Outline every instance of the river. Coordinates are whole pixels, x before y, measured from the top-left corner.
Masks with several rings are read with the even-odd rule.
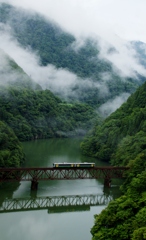
[[[119,187],[122,181],[118,180],[113,180],[110,189],[104,189],[103,184],[103,180],[90,180],[61,180],[45,181],[39,182],[37,193],[32,193],[30,189],[30,182],[10,183],[5,183],[0,186],[1,195],[0,196],[0,240],[7,240],[13,239],[18,240],[70,240],[91,240],[92,238],[90,231],[94,223],[94,214],[100,213],[107,205],[110,200],[120,196],[120,192]],[[23,143],[24,150],[26,155],[25,167],[52,167],[53,162],[95,162],[97,166],[107,165],[92,158],[82,156],[79,146],[82,139],[49,139],[47,140],[40,140]],[[98,203],[94,204],[95,199],[98,199]],[[91,204],[84,204],[89,202],[90,200]]]

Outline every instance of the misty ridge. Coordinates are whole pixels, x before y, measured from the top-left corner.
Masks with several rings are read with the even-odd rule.
[[[140,49],[146,47],[140,43],[126,42],[119,39],[115,46],[98,36],[85,37],[77,38],[69,33],[65,32],[60,26],[53,21],[35,12],[22,9],[4,3],[0,3],[0,48],[12,58],[20,67],[26,73],[25,77],[30,78],[32,82],[39,84],[44,90],[48,89],[63,100],[70,102],[77,102],[89,104],[100,114],[105,117],[117,109],[122,103],[126,101],[130,94],[134,92],[138,86],[142,84],[145,80],[146,73],[145,66],[145,61],[141,62],[141,54],[143,54],[143,60],[146,57]],[[16,70],[10,71],[8,62],[4,61],[1,53],[1,62],[6,73],[0,72],[3,84],[16,80],[19,81],[21,73]]]
[[[0,93],[1,91],[1,94],[4,89],[6,90],[9,86],[14,87],[19,90],[23,87],[31,88],[35,90],[37,89],[41,89],[41,88],[38,84],[31,80],[29,76],[23,71],[23,69],[18,66],[13,59],[10,58],[4,51],[0,49],[0,86],[1,88]]]

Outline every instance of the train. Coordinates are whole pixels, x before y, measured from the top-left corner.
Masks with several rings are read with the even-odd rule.
[[[95,167],[95,163],[83,162],[85,163],[72,163],[65,162],[61,163],[53,163],[53,167],[56,168],[73,168],[71,167],[79,168],[83,168],[81,167],[86,168],[91,168]]]

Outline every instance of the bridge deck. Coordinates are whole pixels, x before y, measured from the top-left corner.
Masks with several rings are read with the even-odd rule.
[[[114,178],[123,178],[125,174],[125,172],[130,168],[124,167],[115,167],[107,166],[109,167],[105,167],[81,168],[74,167],[68,168],[35,168],[37,167],[31,168],[0,168],[0,182],[17,181],[30,181],[32,182],[31,189],[37,189],[38,181],[49,180],[65,180],[86,179],[104,179],[104,184],[108,186],[110,186],[111,179]]]
[[[84,168],[77,168],[71,167],[73,168],[0,168],[0,181],[29,181],[34,180],[38,181],[43,180],[62,180],[67,179],[65,180],[82,179],[103,179],[108,178],[106,179],[117,178],[123,178],[125,172],[129,169],[126,167],[104,167]]]

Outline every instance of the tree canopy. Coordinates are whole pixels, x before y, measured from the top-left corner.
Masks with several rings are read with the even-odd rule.
[[[94,128],[81,144],[82,152],[87,155],[93,156],[98,159],[109,162],[115,166],[126,166],[130,167],[129,171],[125,174],[126,179],[122,187],[123,195],[110,203],[99,215],[95,215],[95,220],[94,225],[91,230],[92,238],[94,240],[100,240],[104,239],[109,240],[116,239],[127,240],[146,239],[146,223],[145,219],[146,207],[146,187],[145,183],[146,179],[146,116],[146,106],[145,102],[146,96],[146,82],[140,87],[138,88],[136,92],[129,97],[126,103],[125,103],[107,118],[103,122],[100,126],[96,124]]]
[[[0,122],[0,167],[20,167],[20,166],[24,161],[25,158],[22,146],[18,139],[11,128],[1,121]]]

